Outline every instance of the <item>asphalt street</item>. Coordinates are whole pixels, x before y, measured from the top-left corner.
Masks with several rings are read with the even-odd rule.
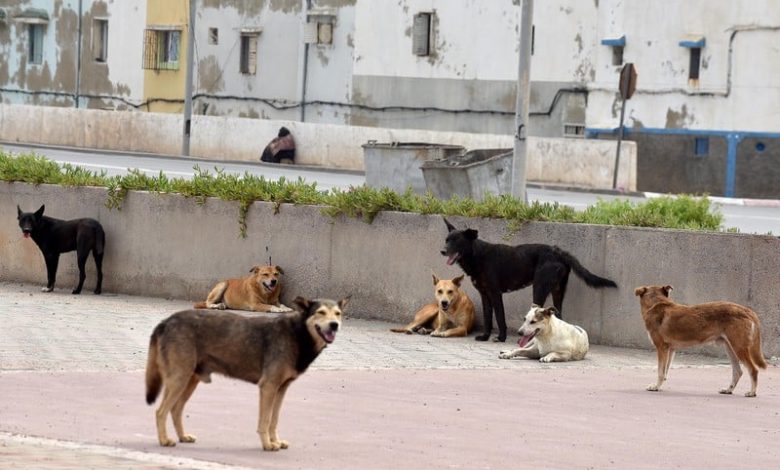
[[[213,170],[216,166],[228,173],[262,175],[270,179],[285,178],[289,180],[303,179],[310,182],[316,182],[318,188],[327,190],[335,188],[345,189],[364,184],[365,176],[358,172],[345,172],[290,166],[231,162],[150,155],[128,154],[87,150],[0,144],[4,150],[16,153],[34,152],[58,162],[78,165],[94,171],[105,171],[107,175],[125,174],[130,169],[138,169],[150,175],[157,175],[161,170],[170,177],[180,177],[187,178],[193,175],[193,168],[197,165],[202,169]],[[742,205],[741,200],[717,199],[714,205],[724,216],[724,228],[737,228],[741,232],[780,235],[780,201],[771,201],[758,205]],[[640,201],[645,199],[641,197],[554,189],[528,186],[528,199],[546,202],[556,202],[581,210],[601,199],[608,200],[619,198]]]

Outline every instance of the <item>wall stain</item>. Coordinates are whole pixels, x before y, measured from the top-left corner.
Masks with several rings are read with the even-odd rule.
[[[687,109],[687,105],[683,104],[680,111],[675,111],[669,107],[667,111],[666,122],[665,128],[670,129],[675,129],[684,128],[690,125],[694,120],[694,116],[689,114]]]
[[[319,60],[322,66],[325,67],[328,65],[329,61],[329,57],[325,53],[325,51],[321,48],[317,48],[317,57]]]
[[[583,49],[583,42],[582,37],[580,33],[578,33],[575,37],[574,39],[577,44],[578,50],[578,54],[581,54]]]
[[[316,6],[319,7],[326,7],[337,8],[354,6],[357,0],[315,0]]]
[[[222,73],[217,57],[213,55],[209,55],[198,62],[198,89],[203,92],[212,93],[223,91],[225,86],[225,82],[223,78]]]

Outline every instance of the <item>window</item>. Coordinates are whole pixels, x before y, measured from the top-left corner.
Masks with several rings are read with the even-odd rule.
[[[333,41],[333,24],[329,22],[310,21],[306,23],[304,37],[305,43],[310,44],[327,45],[331,45]]]
[[[698,157],[704,157],[709,155],[709,137],[696,137],[695,140],[695,144],[694,155]]]
[[[413,44],[413,54],[420,56],[428,56],[432,54],[431,27],[433,13],[419,13],[414,16],[412,36]]]
[[[154,70],[179,70],[179,58],[181,31],[173,29],[146,29],[144,37],[144,45],[143,68]]]
[[[108,20],[104,19],[97,19],[93,21],[92,40],[92,48],[94,60],[97,62],[106,62],[107,58],[108,34]]]
[[[623,65],[623,58],[624,46],[616,46],[612,48],[612,66],[619,66]]]
[[[564,124],[564,137],[568,137],[583,138],[585,134],[585,126],[580,124]]]
[[[211,45],[218,45],[219,32],[218,28],[209,28],[208,31],[208,43]]]
[[[258,33],[241,33],[240,66],[240,73],[244,74],[253,75],[256,73],[257,57],[257,47]]]
[[[33,23],[27,25],[28,29],[28,63],[39,65],[43,63],[43,42],[44,24],[31,24]]]
[[[698,80],[699,78],[700,67],[701,59],[701,48],[690,48],[690,56],[689,79],[692,80]]]

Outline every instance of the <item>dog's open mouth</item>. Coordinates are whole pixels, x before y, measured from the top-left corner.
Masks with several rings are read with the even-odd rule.
[[[276,286],[275,284],[273,285],[268,284],[266,283],[262,283],[265,288],[270,292],[274,290]]]
[[[23,237],[26,238],[30,238],[30,232],[23,232]]]
[[[332,343],[335,339],[336,333],[330,329],[324,330],[318,325],[315,325],[316,330],[321,337],[325,342],[329,344]]]
[[[518,341],[518,345],[520,348],[524,348],[536,335],[538,333],[538,329],[529,334],[525,335],[521,337]]]
[[[459,259],[460,255],[460,254],[456,252],[448,256],[447,262],[446,260],[447,265],[451,265],[453,264]]]

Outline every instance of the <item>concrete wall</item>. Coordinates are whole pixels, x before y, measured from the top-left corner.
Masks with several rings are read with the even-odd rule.
[[[345,126],[207,116],[194,116],[191,150],[192,156],[225,160],[258,161],[263,148],[277,133],[280,126],[287,126],[295,137],[297,145],[296,163],[356,170],[363,170],[363,144],[371,140],[379,142],[420,142],[461,145],[468,149],[491,148],[507,148],[513,145],[513,136]],[[21,142],[127,151],[148,152],[176,155],[180,153],[181,116],[156,113],[123,113],[106,111],[15,105],[0,105],[0,141]],[[614,160],[615,144],[611,142],[579,139],[553,139],[529,138],[528,180],[610,189]],[[622,188],[635,190],[636,146],[624,142],[620,179]]]
[[[284,302],[296,295],[336,297],[353,293],[350,315],[403,323],[432,298],[431,269],[444,278],[461,274],[459,267],[447,266],[439,252],[447,232],[440,216],[382,212],[371,225],[356,219],[324,217],[319,207],[283,205],[277,216],[271,203],[253,203],[248,214],[248,238],[238,237],[238,203],[209,199],[203,206],[183,197],[130,192],[120,212],[105,209],[106,190],[94,188],[67,188],[0,182],[0,212],[7,223],[0,224],[0,280],[45,283],[45,270],[42,256],[32,241],[23,239],[15,222],[16,204],[29,211],[45,203],[47,215],[63,218],[87,216],[99,219],[107,232],[104,291],[202,300],[216,280],[246,275],[251,265],[267,262],[267,246],[274,262],[286,270]],[[722,299],[748,305],[757,311],[762,321],[763,348],[766,355],[780,355],[780,316],[777,299],[779,243],[777,237],[564,224],[528,223],[508,239],[503,220],[450,218],[453,223],[478,229],[481,237],[489,241],[515,243],[539,242],[555,244],[575,254],[589,270],[617,281],[620,289],[594,290],[572,275],[563,311],[566,319],[587,329],[592,342],[619,346],[650,347],[633,291],[636,286],[648,284],[672,284],[676,301],[694,303]],[[530,288],[504,296],[510,328],[515,329],[531,301]],[[67,254],[61,260],[57,286],[70,289],[76,281],[75,254]],[[94,268],[90,259],[85,292],[94,287]],[[469,281],[465,289],[479,304],[479,299]]]

